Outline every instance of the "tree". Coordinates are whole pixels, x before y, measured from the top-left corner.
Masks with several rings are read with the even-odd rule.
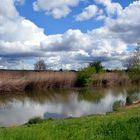
[[[140,70],[140,41],[137,45],[137,47],[136,47],[134,52],[132,56],[127,60],[127,69],[130,70]]]
[[[47,67],[44,60],[38,60],[34,65],[34,70],[38,70],[38,71],[42,70],[46,70],[46,66]]]
[[[130,78],[133,83],[139,83],[140,81],[140,44],[139,42],[134,52],[131,57],[127,60],[127,67],[128,73]]]
[[[98,73],[102,71],[103,71],[104,67],[102,66],[101,61],[94,61],[90,63],[89,64],[90,67],[94,67],[96,71],[96,73]]]

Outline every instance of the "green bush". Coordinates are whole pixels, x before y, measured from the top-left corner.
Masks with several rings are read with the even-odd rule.
[[[128,95],[126,99],[126,105],[131,105],[135,99],[138,99],[137,95]]]
[[[94,61],[90,63],[89,62],[89,66],[95,68],[96,73],[99,73],[104,71],[104,67],[102,66],[101,61]]]
[[[129,96],[127,96],[126,101],[126,105],[128,105],[132,104],[132,98]]]
[[[120,101],[115,101],[113,105],[113,111],[118,111],[119,108],[123,106],[123,101],[119,100]]]
[[[79,71],[77,75],[77,79],[76,84],[78,86],[89,86],[92,82],[92,75],[96,72],[95,68],[91,67],[86,67],[88,68],[85,68]]]
[[[45,120],[40,117],[36,117],[29,119],[28,124],[35,124],[45,122],[43,121]]]
[[[129,77],[132,83],[140,83],[140,69],[129,69],[128,72]]]

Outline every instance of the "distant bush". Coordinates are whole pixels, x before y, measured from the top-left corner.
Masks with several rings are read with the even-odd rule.
[[[126,105],[131,105],[132,104],[134,100],[138,98],[136,95],[128,95],[126,99]]]
[[[43,121],[45,120],[40,117],[36,117],[29,119],[28,124],[35,124],[45,122]]]
[[[94,61],[90,63],[89,62],[89,66],[93,68],[95,68],[96,73],[103,72],[104,71],[104,67],[102,66],[101,61]]]
[[[79,71],[77,75],[77,79],[76,84],[78,86],[89,86],[92,82],[92,76],[96,71],[94,67],[89,67],[85,68]]]
[[[113,105],[113,111],[118,111],[119,108],[123,106],[123,101],[119,100],[120,101],[115,101]]]
[[[88,67],[84,68],[78,72],[77,77],[76,85],[79,86],[88,86],[92,84],[93,84],[93,74],[98,73],[104,72],[104,68],[101,63],[100,61],[94,61],[90,63],[89,63]]]
[[[128,72],[129,77],[132,83],[140,83],[140,69],[129,69]]]

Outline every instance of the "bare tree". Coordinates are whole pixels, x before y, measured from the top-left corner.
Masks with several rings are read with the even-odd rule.
[[[137,45],[137,46],[132,56],[128,59],[126,63],[126,67],[130,70],[131,69],[139,69],[140,71],[140,41]]]
[[[38,60],[34,65],[34,70],[39,70],[37,71],[46,70],[47,67],[44,60]]]

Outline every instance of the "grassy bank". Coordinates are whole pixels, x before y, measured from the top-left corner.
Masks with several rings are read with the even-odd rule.
[[[107,72],[90,74],[90,76],[88,75],[89,73],[88,71],[84,71],[84,73],[81,73],[80,78],[80,79],[77,83],[78,72],[62,71],[64,72],[58,71],[44,71],[40,72],[32,71],[0,71],[0,93],[5,92],[15,92],[29,90],[39,90],[54,89],[73,88],[81,86],[89,86],[93,87],[98,86],[98,87],[105,86],[127,85],[132,84],[132,83],[137,84],[139,80],[140,83],[140,77],[138,73],[137,76],[133,77],[133,81],[129,74],[125,72]]]
[[[137,105],[129,107],[123,108],[116,112],[101,116],[93,116],[77,118],[72,118],[61,120],[49,120],[39,124],[21,126],[17,127],[7,128],[1,128],[0,131],[0,140],[94,140],[92,139],[101,140],[139,140],[140,138],[140,105]]]

